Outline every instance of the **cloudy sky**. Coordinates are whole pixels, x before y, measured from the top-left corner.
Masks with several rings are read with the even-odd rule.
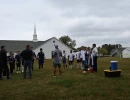
[[[38,40],[43,41],[48,39],[52,37],[54,37],[58,38],[64,35],[69,35],[71,38],[76,40],[77,47],[84,45],[85,46],[91,46],[91,44],[95,43],[99,46],[103,44],[115,44],[119,43],[123,45],[125,47],[130,47],[130,41],[128,41],[130,38],[130,0],[0,0],[0,40],[32,40],[33,33],[34,23],[36,23],[37,30]]]

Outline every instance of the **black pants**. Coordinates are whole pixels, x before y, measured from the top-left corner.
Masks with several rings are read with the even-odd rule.
[[[72,65],[73,63],[73,61],[69,61],[69,65]]]
[[[0,64],[1,69],[0,67],[0,78],[2,78],[3,68],[5,72],[6,74],[8,80],[9,78],[9,70],[7,65],[5,66],[1,66]]]
[[[89,61],[89,57],[87,55],[86,59],[87,65]]]
[[[39,63],[39,69],[43,69],[43,64]]]
[[[97,72],[98,71],[97,66],[97,58],[99,57],[95,56],[93,58],[94,65],[93,67],[93,71]]]
[[[15,67],[15,64],[14,63],[10,63],[10,74],[13,74],[13,71]]]
[[[7,70],[3,69],[3,76],[6,76],[6,71]]]
[[[43,62],[43,60],[39,60],[39,69],[43,69],[44,60]]]
[[[17,68],[17,71],[20,71],[20,65],[22,64],[18,63],[16,64]]]

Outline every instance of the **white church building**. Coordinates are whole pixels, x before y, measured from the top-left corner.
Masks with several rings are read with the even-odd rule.
[[[58,45],[60,50],[63,52],[64,49],[66,51],[66,55],[68,55],[70,51],[71,50],[73,49],[69,47],[56,38],[54,37],[51,38],[44,41],[38,41],[36,31],[36,25],[34,25],[34,30],[33,39],[32,41],[20,40],[0,40],[0,46],[4,45],[5,46],[7,51],[7,56],[9,53],[10,52],[14,52],[15,55],[19,49],[19,51],[21,51],[25,49],[26,47],[26,45],[31,45],[29,46],[33,47],[33,51],[35,52],[36,56],[40,50],[40,48],[42,48],[44,53],[45,53],[45,58],[47,59],[51,59],[52,55],[52,51],[56,49],[55,48],[54,45],[56,44]]]

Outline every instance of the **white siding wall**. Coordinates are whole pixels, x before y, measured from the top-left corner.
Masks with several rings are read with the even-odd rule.
[[[125,58],[130,58],[130,47],[125,49],[124,49],[122,53],[122,57]]]
[[[58,45],[60,50],[63,52],[63,50],[65,50],[67,55],[68,55],[71,49],[59,41],[55,38],[53,38],[51,39],[42,45],[35,49],[34,50],[35,54],[36,52],[36,56],[40,50],[40,48],[43,48],[43,51],[45,54],[46,59],[51,59],[51,53],[54,49],[55,50],[54,44],[57,44]],[[55,41],[55,43],[52,42]]]

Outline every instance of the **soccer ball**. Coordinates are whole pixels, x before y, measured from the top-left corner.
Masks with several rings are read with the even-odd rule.
[[[83,71],[83,73],[86,73],[86,71]]]

